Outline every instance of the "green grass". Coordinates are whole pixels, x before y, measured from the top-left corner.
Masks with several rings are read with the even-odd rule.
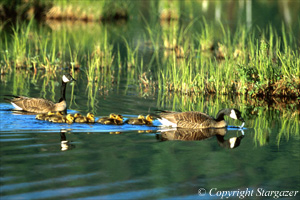
[[[296,97],[300,95],[299,86],[300,67],[299,64],[299,49],[294,42],[295,37],[290,34],[288,43],[285,38],[287,33],[283,32],[283,38],[279,37],[277,32],[270,28],[261,32],[259,37],[256,28],[247,32],[245,26],[239,26],[239,28],[235,33],[231,33],[229,29],[220,24],[216,27],[208,26],[204,20],[202,27],[206,27],[191,41],[191,35],[182,33],[189,32],[180,29],[172,31],[168,36],[163,35],[160,40],[170,44],[175,39],[174,45],[183,49],[183,59],[178,57],[176,50],[166,54],[166,58],[159,64],[161,67],[160,72],[161,76],[158,83],[159,87],[171,91],[187,94],[207,93],[228,94],[232,93],[239,94],[247,94],[251,96],[289,96]],[[206,45],[214,43],[214,51],[209,50],[213,48]],[[197,40],[201,42],[198,46],[192,44],[197,44]],[[287,85],[281,84],[282,79]],[[165,48],[164,52],[170,51]],[[214,31],[219,34],[213,34]]]
[[[159,2],[158,10],[174,8],[175,15],[185,15],[190,21],[183,23],[178,20],[164,21],[159,19],[160,13],[152,7],[158,6],[151,0],[150,21],[139,12],[140,19],[132,19],[142,27],[139,31],[130,32],[134,25],[130,23],[123,25],[93,23],[71,22],[67,21],[59,22],[51,20],[42,25],[33,20],[26,22],[18,22],[9,30],[4,29],[1,23],[0,61],[1,69],[1,86],[15,95],[35,96],[46,98],[56,102],[59,98],[60,82],[61,73],[71,72],[77,82],[70,85],[67,90],[69,99],[69,108],[80,111],[98,113],[102,110],[99,99],[108,96],[113,89],[127,93],[134,91],[139,98],[157,98],[157,108],[181,111],[199,110],[215,117],[220,109],[227,107],[235,107],[241,110],[246,120],[246,127],[254,129],[254,143],[258,146],[268,145],[270,134],[277,133],[277,145],[291,137],[299,137],[299,120],[300,72],[299,37],[283,24],[280,30],[276,30],[272,25],[262,28],[254,27],[250,29],[244,25],[240,24],[234,29],[220,22],[216,23],[208,22],[204,19],[198,19],[196,10],[188,15],[180,9],[181,1],[174,2],[169,5],[167,1]],[[96,1],[97,6],[91,1],[52,1],[64,14],[68,9],[70,15],[64,17],[69,18],[78,10],[77,17],[83,18],[88,12],[94,14],[89,18],[97,20],[106,12],[102,9],[106,1]],[[275,128],[271,122],[273,118],[279,122]],[[229,124],[241,125],[238,122],[228,119]],[[187,9],[193,9],[193,4],[186,2]],[[125,8],[131,9],[130,4],[120,4]]]
[[[271,25],[264,30],[254,28],[249,30],[241,24],[234,33],[227,27],[220,23],[214,24],[209,24],[204,20],[199,22],[191,21],[188,25],[179,27],[177,22],[160,30],[155,24],[154,29],[148,24],[143,36],[136,41],[130,41],[122,35],[116,34],[114,39],[108,32],[107,28],[88,24],[70,29],[64,26],[58,27],[51,32],[38,26],[32,19],[29,23],[18,23],[12,30],[11,34],[4,32],[2,37],[0,61],[2,67],[1,71],[5,73],[21,68],[35,71],[42,69],[52,72],[68,67],[74,72],[75,68],[83,70],[87,75],[88,80],[95,80],[95,76],[100,77],[101,68],[110,68],[110,73],[116,70],[118,75],[127,73],[128,84],[147,83],[140,78],[145,74],[151,83],[146,85],[160,89],[166,92],[174,92],[188,95],[203,94],[242,94],[252,97],[290,97],[295,98],[300,96],[300,58],[296,37],[283,26],[280,34],[273,29]],[[114,56],[125,54],[113,48],[114,42],[120,36],[119,43],[124,44],[126,51],[126,56],[123,60]],[[81,36],[79,32],[90,27],[94,29]],[[145,59],[144,54],[153,54],[151,59]],[[194,26],[201,27],[200,31],[194,33]],[[144,46],[146,41],[150,41],[150,47]]]

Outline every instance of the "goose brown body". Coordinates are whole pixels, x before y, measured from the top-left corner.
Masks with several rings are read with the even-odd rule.
[[[244,122],[243,117],[242,119],[240,111],[234,109],[223,109],[218,112],[216,119],[204,113],[195,111],[181,112],[171,112],[165,111],[161,113],[160,114],[160,118],[158,119],[162,124],[163,125],[175,127],[188,128],[192,129],[205,128],[223,128],[227,126],[227,124],[225,120],[224,119],[224,115],[228,115],[232,118],[237,119]]]
[[[41,98],[33,98],[22,96],[15,96],[14,98],[10,100],[10,103],[18,110],[23,110],[28,112],[39,113],[47,113],[51,111],[64,111],[67,107],[66,101],[62,101],[58,103],[55,103],[49,100]]]

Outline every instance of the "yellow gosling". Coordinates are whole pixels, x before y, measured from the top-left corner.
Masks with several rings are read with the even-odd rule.
[[[139,115],[138,118],[134,118],[126,120],[125,123],[131,124],[134,125],[152,125],[153,117],[151,115],[147,115],[146,118],[142,115]]]
[[[67,123],[69,124],[73,123],[74,120],[74,116],[71,114],[69,114],[65,116],[55,115],[50,117],[48,121],[50,122],[57,123]]]
[[[146,125],[152,125],[153,121],[153,116],[149,115],[147,115],[146,118],[146,123],[145,121]]]
[[[95,121],[94,115],[91,113],[87,113],[87,116],[81,116],[81,114],[76,114],[78,113],[74,114],[77,116],[74,116],[76,124],[77,123],[94,123]]]
[[[72,124],[74,121],[74,116],[70,114],[68,114],[65,118],[65,123]]]
[[[113,113],[112,113],[107,117],[103,117],[98,119],[97,122],[98,123],[105,124],[106,121],[110,119],[116,119],[117,117],[117,115]]]
[[[46,118],[47,117],[56,114],[52,111],[47,112],[49,113],[38,114],[36,115],[36,119],[41,120],[45,120]]]
[[[97,120],[98,123],[109,125],[109,124],[112,125],[119,125],[123,124],[123,116],[121,115],[117,115],[113,113],[108,117],[104,117]]]

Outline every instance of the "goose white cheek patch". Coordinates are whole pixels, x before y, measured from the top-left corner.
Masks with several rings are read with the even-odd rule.
[[[234,148],[237,138],[235,137],[229,139],[230,147],[230,148]]]
[[[236,114],[234,110],[231,110],[230,117],[234,119],[238,119],[237,118]]]
[[[63,82],[69,82],[70,81],[64,74],[62,80],[63,78]]]

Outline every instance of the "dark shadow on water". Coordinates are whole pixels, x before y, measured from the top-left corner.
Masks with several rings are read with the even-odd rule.
[[[243,130],[240,130],[242,135],[233,137],[229,137],[228,139],[225,139],[225,135],[227,135],[229,131],[225,128],[221,129],[186,129],[178,128],[174,130],[160,130],[161,134],[157,135],[157,139],[161,141],[171,141],[175,140],[188,141],[201,141],[215,136],[220,147],[231,149],[238,147],[241,143],[241,141],[244,137],[244,133]]]
[[[66,133],[70,133],[70,131],[65,129],[62,129],[60,132],[60,137],[61,147],[61,151],[71,150],[72,149],[76,147],[74,144],[71,144],[72,141],[68,141],[66,135]]]

